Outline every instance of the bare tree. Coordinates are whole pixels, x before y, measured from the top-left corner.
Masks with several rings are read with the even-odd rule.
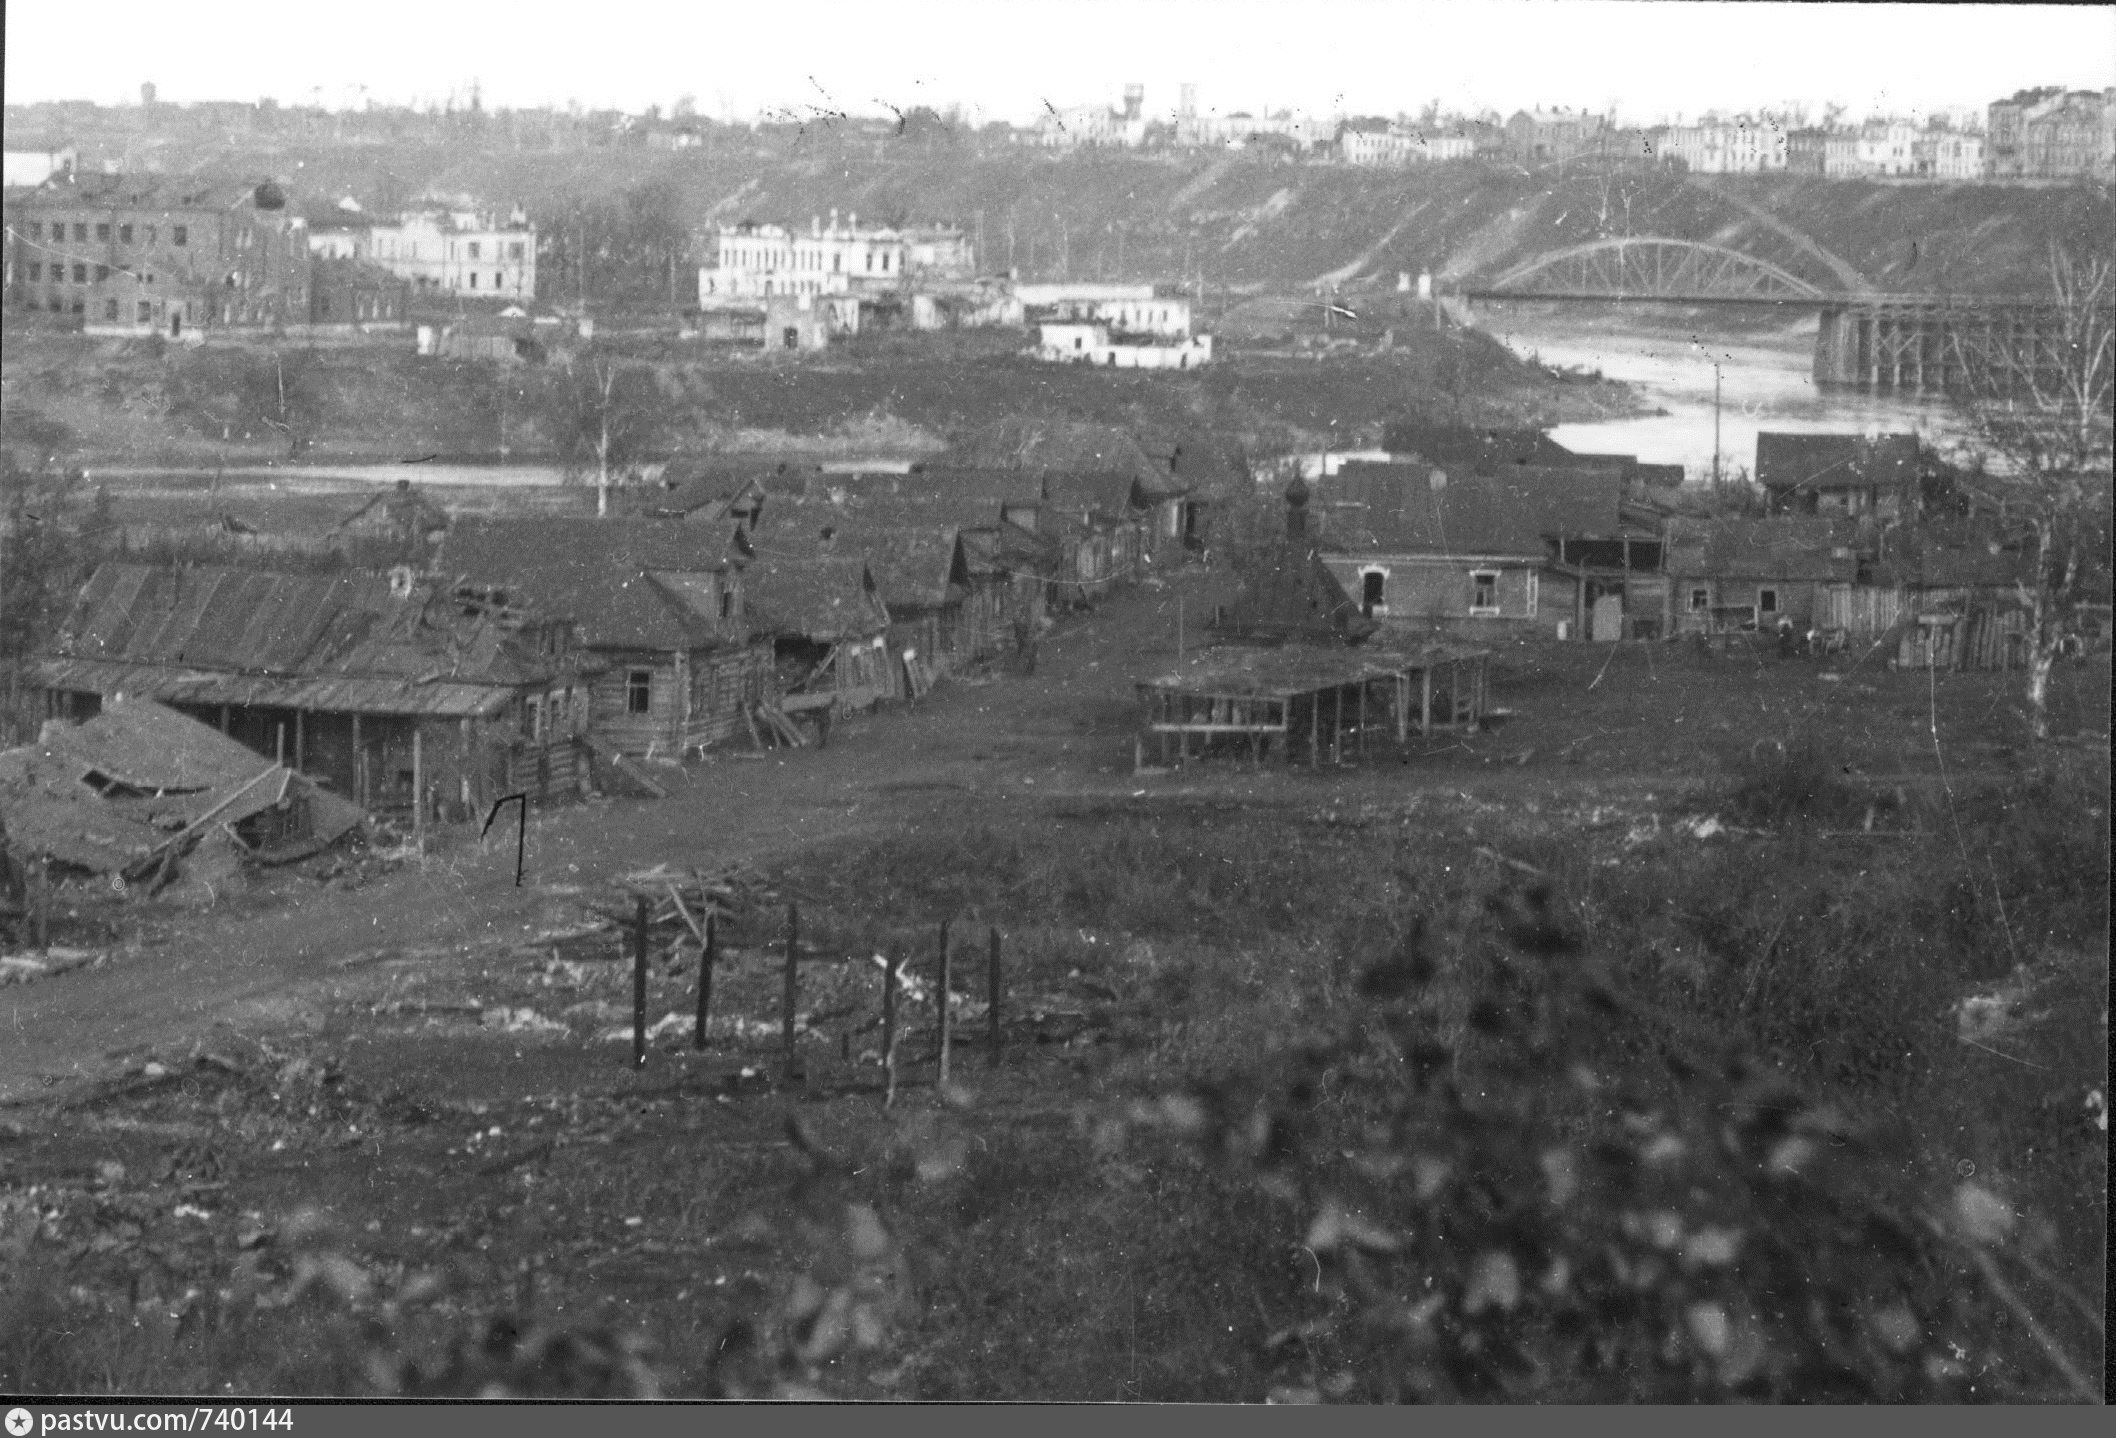
[[[626,362],[610,354],[588,352],[560,371],[553,401],[554,443],[569,477],[593,472],[597,488],[597,516],[607,517],[610,490],[666,435],[673,397],[651,366]]]
[[[2051,321],[2013,340],[2002,336],[1956,337],[1952,346],[1959,378],[1952,398],[1971,431],[1966,447],[1970,492],[1996,513],[2007,542],[2021,547],[2024,564],[2018,591],[2028,619],[2028,704],[2031,735],[2037,742],[2049,738],[2048,688],[2056,659],[2080,643],[2085,606],[2106,584],[2109,573],[2112,443],[2112,371],[2116,371],[2116,268],[2107,257],[2053,246],[2049,266]]]

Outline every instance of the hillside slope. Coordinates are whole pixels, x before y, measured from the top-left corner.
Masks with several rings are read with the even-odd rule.
[[[879,220],[953,219],[982,234],[985,264],[1036,278],[1202,279],[1209,289],[1285,289],[1429,270],[1452,277],[1484,276],[1547,249],[1630,233],[1697,239],[1745,249],[1833,289],[1858,273],[1882,288],[2013,293],[2040,288],[2048,246],[2061,241],[2105,247],[2116,230],[2116,208],[2107,189],[1888,184],[1789,176],[1684,178],[1667,172],[1564,173],[1462,163],[1397,172],[1197,156],[1084,154],[1061,158],[1020,149],[969,150],[895,143],[857,148],[814,130],[793,141],[761,137],[673,154],[623,147],[566,153],[392,147],[223,150],[202,167],[222,174],[299,176],[299,188],[386,208],[427,187],[522,203],[547,222],[582,204],[655,201],[688,227],[748,219],[801,221],[836,210]]]

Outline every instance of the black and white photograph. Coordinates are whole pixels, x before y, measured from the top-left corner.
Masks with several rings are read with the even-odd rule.
[[[5,7],[4,284],[0,284],[0,1391],[9,1438],[140,1417],[287,1438],[333,1404],[491,1402],[1254,1405],[2101,1404],[2106,1399],[2116,4],[1735,3],[1731,0],[1095,0],[307,6],[14,0]]]

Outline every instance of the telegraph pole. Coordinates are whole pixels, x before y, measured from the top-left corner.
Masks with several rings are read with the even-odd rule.
[[[1714,362],[1715,383],[1714,400],[1714,443],[1712,477],[1712,488],[1717,492],[1721,482],[1721,409],[1722,375],[1720,363]]]

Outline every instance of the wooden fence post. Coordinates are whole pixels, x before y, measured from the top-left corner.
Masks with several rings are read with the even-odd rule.
[[[648,901],[642,896],[636,900],[634,927],[633,1019],[633,1067],[643,1067],[646,1056],[646,992],[648,936]]]
[[[948,1081],[951,1031],[950,1020],[951,960],[949,941],[949,921],[943,921],[940,927],[940,946],[938,979],[936,995],[938,1033],[937,1037],[938,1083],[944,1087]]]
[[[694,1049],[700,1051],[706,1049],[711,1001],[712,980],[717,954],[716,914],[708,907],[705,918],[705,934],[702,946],[694,1037]]]
[[[884,1108],[893,1106],[896,1086],[896,1021],[898,974],[898,959],[893,950],[885,958],[882,1021],[882,1057],[885,1073]]]
[[[990,929],[988,963],[988,1005],[989,1067],[997,1069],[1001,1063],[1002,1027],[1001,1007],[1002,999],[1002,953],[1000,933],[995,925]]]
[[[32,909],[35,947],[41,952],[47,950],[49,945],[50,878],[49,873],[49,854],[39,854],[32,869],[33,881]]]
[[[796,1049],[795,1044],[795,1015],[798,997],[797,952],[799,926],[797,905],[788,904],[782,998],[782,1061],[785,1082],[791,1083],[795,1076]]]

